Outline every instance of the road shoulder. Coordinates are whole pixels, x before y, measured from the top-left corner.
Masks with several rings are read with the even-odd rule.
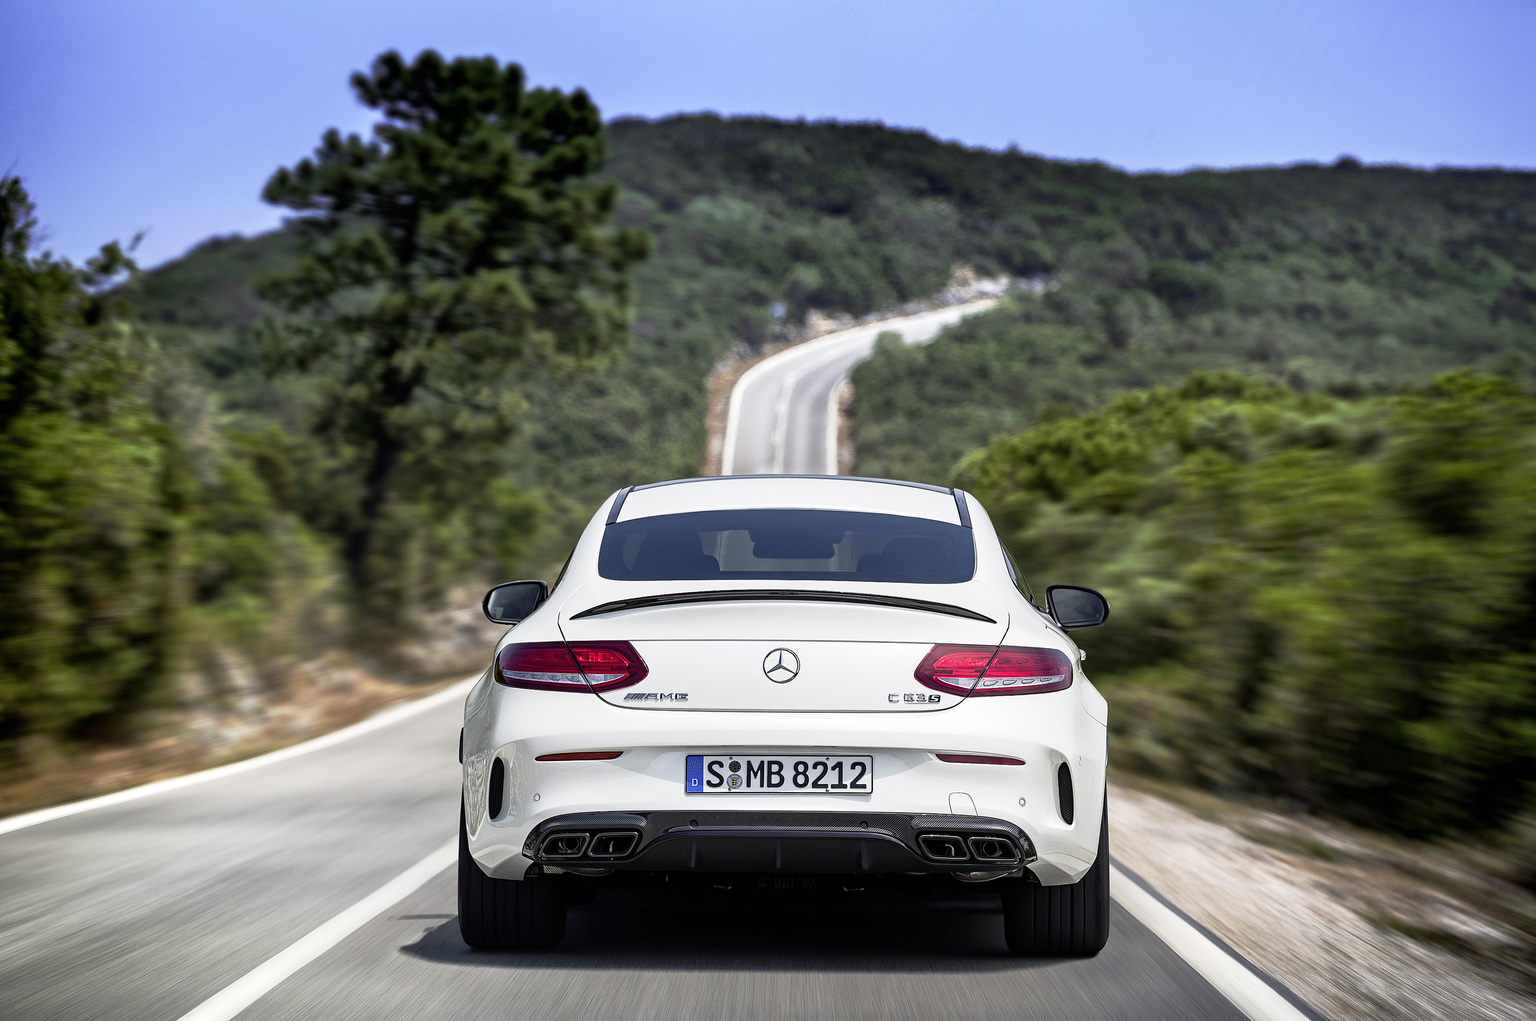
[[[1116,856],[1184,912],[1326,1016],[1339,1019],[1522,1019],[1536,1016],[1536,992],[1518,966],[1531,952],[1529,937],[1509,921],[1402,870],[1389,851],[1339,827],[1305,817],[1287,816],[1188,791],[1182,804],[1121,785],[1111,785],[1111,845]]]
[[[99,782],[93,796],[84,798],[61,796],[41,807],[0,818],[0,835],[66,817],[243,772],[325,748],[389,725],[464,695],[475,678],[457,677],[423,685],[395,685],[371,699],[356,699],[332,705],[330,713],[317,717],[309,727],[288,728],[214,755],[200,756],[190,753],[167,762],[155,760],[153,743],[127,750],[134,755],[113,774],[119,781],[102,794]],[[55,776],[49,790],[61,795],[73,789]],[[121,749],[103,755],[124,756]]]

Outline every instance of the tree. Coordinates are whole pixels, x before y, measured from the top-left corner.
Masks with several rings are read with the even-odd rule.
[[[275,368],[329,370],[314,428],[337,462],[339,503],[333,523],[364,630],[397,624],[410,597],[399,571],[407,535],[423,521],[422,504],[451,509],[489,482],[520,406],[512,380],[518,367],[547,366],[569,375],[598,366],[627,340],[634,296],[628,269],[649,254],[649,235],[611,226],[618,186],[594,177],[606,154],[601,114],[583,90],[525,89],[522,67],[488,57],[445,60],[429,49],[408,65],[392,50],[351,80],[359,101],[383,114],[370,140],[329,130],[312,157],[275,173],[264,188],[264,200],[299,211],[309,250],[292,271],[262,281],[261,294],[291,315],[266,325]]]
[[[1153,264],[1148,273],[1148,288],[1158,297],[1166,302],[1175,315],[1184,317],[1218,308],[1223,304],[1224,298],[1220,278],[1210,270],[1177,260],[1165,260]]]

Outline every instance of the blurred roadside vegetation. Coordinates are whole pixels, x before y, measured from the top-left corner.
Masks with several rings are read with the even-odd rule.
[[[1064,580],[1100,587],[1115,605],[1112,627],[1080,634],[1093,674],[1112,700],[1115,764],[1124,770],[1229,791],[1257,793],[1417,837],[1514,829],[1536,838],[1536,832],[1536,574],[1536,396],[1506,380],[1462,370],[1392,396],[1344,397],[1290,388],[1222,371],[1195,373],[1174,387],[1127,393],[1084,415],[1058,415],[965,457],[956,478],[987,505],[1035,584]]]
[[[226,646],[261,647],[270,660],[322,639],[334,623],[325,594],[333,567],[328,549],[292,504],[292,491],[274,474],[259,437],[224,426],[217,403],[189,364],[125,317],[120,301],[103,290],[134,268],[115,243],[82,268],[28,250],[36,221],[31,201],[16,178],[0,179],[0,582],[0,761],[61,736],[111,741],[132,735],[139,710],[168,695],[174,674],[187,663],[212,662]]]

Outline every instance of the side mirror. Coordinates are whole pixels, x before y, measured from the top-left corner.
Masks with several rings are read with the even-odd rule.
[[[1046,588],[1046,600],[1051,615],[1064,630],[1095,628],[1103,625],[1109,616],[1110,606],[1106,598],[1099,592],[1089,588],[1067,585],[1053,585]]]
[[[486,618],[495,623],[506,624],[515,624],[528,617],[548,597],[548,586],[543,580],[524,580],[500,584],[489,590],[483,599],[482,608]]]

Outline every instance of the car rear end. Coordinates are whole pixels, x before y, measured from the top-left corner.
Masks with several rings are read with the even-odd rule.
[[[951,491],[844,480],[728,479],[640,489],[609,501],[584,533],[555,595],[502,639],[494,665],[466,703],[465,825],[474,858],[489,876],[709,873],[938,874],[976,881],[1029,874],[1045,885],[1072,883],[1093,863],[1099,840],[1105,757],[1104,703],[1082,675],[1075,645],[1014,588],[990,522],[978,506]]]

